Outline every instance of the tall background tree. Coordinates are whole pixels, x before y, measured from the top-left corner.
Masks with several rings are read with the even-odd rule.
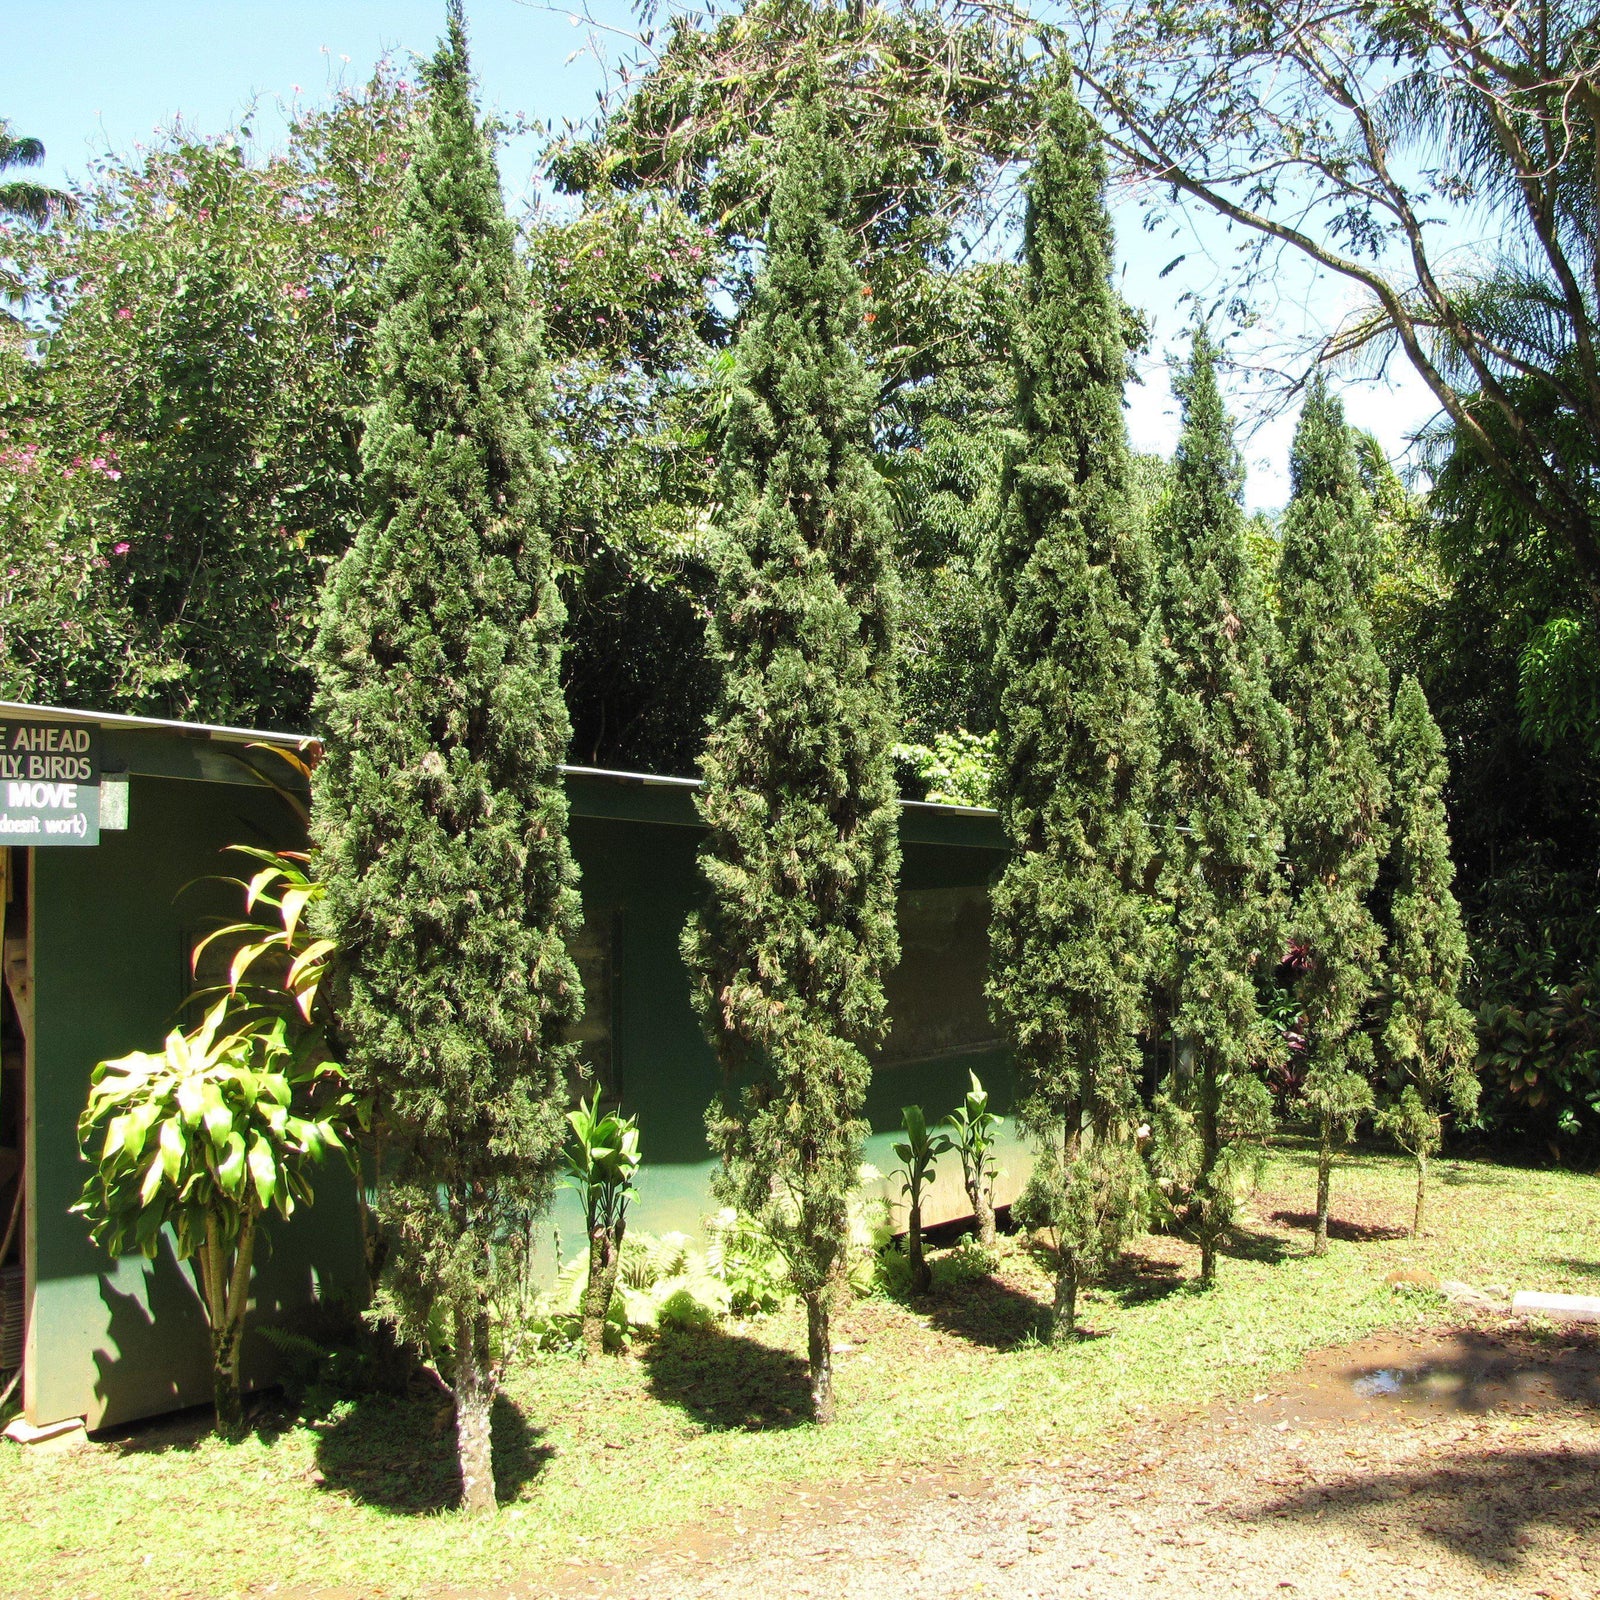
[[[1194,335],[1191,364],[1175,383],[1184,418],[1163,519],[1157,670],[1161,761],[1158,795],[1163,892],[1172,905],[1175,985],[1171,1027],[1184,1046],[1169,1092],[1192,1132],[1195,1150],[1188,1212],[1202,1251],[1201,1281],[1214,1282],[1218,1242],[1232,1221],[1240,1157],[1272,1124],[1271,1094],[1255,1069],[1264,1056],[1258,985],[1274,964],[1284,910],[1278,881],[1279,793],[1289,750],[1288,721],[1270,686],[1274,628],[1246,542],[1242,464],[1217,383],[1215,349],[1203,329]]]
[[[1268,290],[1297,256],[1307,272],[1340,281],[1353,310],[1313,337],[1316,357],[1383,364],[1396,353],[1414,369],[1498,490],[1566,548],[1590,618],[1600,618],[1600,545],[1592,486],[1577,462],[1600,454],[1600,193],[1595,164],[1600,142],[1600,37],[1592,0],[1466,0],[1450,7],[1383,0],[1281,0],[1254,13],[1249,28],[1197,0],[1155,10],[1096,4],[1063,15],[1059,38],[1122,164],[1145,178],[1157,210],[1188,202],[1213,211],[1254,245],[1244,254],[1244,287]],[[1465,264],[1453,247],[1462,238],[1488,242]],[[1039,20],[1014,16],[1014,27],[1032,34]]]
[[[875,384],[856,347],[866,304],[845,235],[853,207],[849,168],[812,72],[788,120],[764,263],[740,343],[727,446],[727,523],[710,641],[724,679],[705,754],[699,810],[710,831],[701,858],[711,897],[684,935],[698,1005],[727,1076],[707,1123],[723,1161],[722,1196],[760,1219],[779,1245],[807,1309],[812,1408],[819,1423],[834,1415],[829,1307],[847,1243],[847,1196],[857,1177],[869,1069],[861,1048],[884,1027],[883,971],[897,958],[894,883],[898,862],[897,810],[891,763],[895,593],[886,510],[868,448]]]
[[[371,1096],[385,1136],[378,1206],[388,1245],[393,1303],[407,1332],[422,1336],[440,1314],[447,1332],[465,1508],[485,1512],[496,1505],[489,1422],[498,1377],[489,1303],[508,1272],[507,1243],[548,1200],[562,1153],[569,1026],[580,1005],[579,981],[566,947],[579,913],[558,770],[569,735],[558,679],[563,613],[550,573],[550,479],[537,409],[545,403],[539,333],[491,154],[474,112],[460,4],[450,6],[448,35],[426,72],[431,92],[426,127],[404,185],[376,335],[377,396],[360,450],[371,515],[330,582],[317,649],[317,711],[328,749],[313,782],[318,871],[327,889],[321,929],[338,942],[334,998],[343,1057],[356,1091]]]
[[[282,149],[253,158],[246,126],[210,139],[177,128],[131,159],[103,158],[74,189],[71,217],[13,238],[11,251],[27,289],[33,359],[0,369],[0,541],[27,558],[0,569],[0,692],[12,697],[257,726],[306,727],[319,590],[329,564],[347,550],[363,515],[358,462],[380,263],[392,239],[393,214],[422,99],[411,82],[381,66],[369,83],[295,115]]]
[[[42,140],[14,133],[8,119],[0,118],[0,225],[15,220],[41,229],[53,216],[71,213],[72,198],[55,188],[18,176],[5,176],[42,164],[46,153]],[[20,320],[18,302],[26,287],[8,260],[0,259],[0,330],[7,323],[15,324]],[[11,255],[9,250],[2,250],[0,258]]]
[[[1477,1108],[1476,1042],[1471,1017],[1457,998],[1467,954],[1466,934],[1451,885],[1454,874],[1443,792],[1448,775],[1443,741],[1417,678],[1407,675],[1400,684],[1387,732],[1386,751],[1391,786],[1389,875],[1390,893],[1379,1052],[1393,1098],[1380,1115],[1380,1123],[1415,1160],[1418,1175],[1412,1233],[1420,1235],[1424,1225],[1428,1163],[1442,1139],[1441,1110],[1447,1103],[1459,1118],[1468,1119]]]
[[[1388,704],[1387,673],[1375,650],[1363,596],[1372,588],[1370,514],[1342,407],[1320,379],[1313,382],[1296,433],[1291,456],[1292,498],[1285,517],[1278,587],[1284,637],[1278,693],[1290,716],[1295,755],[1287,795],[1286,855],[1292,880],[1292,928],[1302,966],[1295,993],[1306,1024],[1305,1106],[1317,1129],[1319,1152],[1314,1248],[1326,1251],[1331,1173],[1335,1152],[1373,1106],[1374,1053],[1370,1028],[1383,940],[1370,903],[1386,843],[1386,810],[1389,794],[1383,746]]]
[[[994,893],[989,992],[996,1016],[1013,1045],[1020,1079],[1016,1116],[1038,1151],[1023,1210],[1060,1241],[1053,1334],[1065,1338],[1074,1328],[1077,1289],[1119,1245],[1137,1209],[1137,1163],[1120,1131],[1136,1107],[1148,937],[1137,885],[1150,851],[1146,810],[1153,764],[1152,675],[1143,619],[1150,564],[1129,494],[1129,454],[1121,405],[1136,327],[1113,287],[1103,157],[1094,127],[1064,82],[1052,95],[1029,175],[1024,288],[1014,331],[1017,395],[1016,444],[1007,464],[993,603],[1003,622],[999,640],[996,797],[1012,852]]]

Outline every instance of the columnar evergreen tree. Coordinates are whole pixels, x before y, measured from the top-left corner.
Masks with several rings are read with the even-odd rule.
[[[1185,416],[1165,516],[1156,667],[1160,685],[1162,882],[1175,918],[1173,1028],[1186,1047],[1187,1073],[1175,1074],[1170,1097],[1195,1137],[1189,1218],[1201,1244],[1201,1283],[1214,1283],[1218,1241],[1233,1220],[1236,1169],[1246,1147],[1269,1131],[1272,1113],[1270,1092],[1253,1068],[1260,1055],[1262,1025],[1256,983],[1263,957],[1282,936],[1276,853],[1281,842],[1275,792],[1288,751],[1288,718],[1271,691],[1271,622],[1248,546],[1242,505],[1243,467],[1216,380],[1215,349],[1202,329],[1194,337],[1191,366],[1175,384]]]
[[[475,117],[459,1],[450,5],[448,35],[427,71],[431,94],[426,131],[407,177],[376,340],[377,393],[361,451],[372,514],[330,580],[317,650],[318,711],[328,751],[314,778],[314,829],[327,899],[323,930],[337,942],[336,1014],[347,1068],[358,1090],[373,1096],[385,1131],[380,1202],[398,1314],[417,1335],[440,1310],[450,1344],[465,1508],[494,1509],[489,1422],[497,1378],[490,1347],[490,1300],[507,1270],[503,1242],[548,1199],[561,1156],[568,1029],[581,997],[566,943],[579,915],[558,770],[569,732],[558,679],[563,613],[551,579],[549,474],[536,411],[543,399],[539,337],[489,147]]]
[[[1459,1117],[1468,1117],[1476,1109],[1479,1087],[1474,1067],[1476,1039],[1471,1016],[1457,997],[1468,946],[1452,884],[1454,869],[1442,791],[1448,775],[1444,741],[1417,678],[1408,674],[1399,687],[1388,729],[1387,752],[1391,785],[1389,874],[1392,881],[1379,1053],[1399,1096],[1380,1113],[1380,1123],[1414,1159],[1418,1170],[1412,1234],[1423,1232],[1429,1158],[1441,1143],[1441,1105],[1447,1100]]]
[[[1292,929],[1305,961],[1296,994],[1307,1025],[1304,1100],[1317,1129],[1319,1154],[1315,1250],[1325,1254],[1331,1172],[1335,1151],[1373,1106],[1374,1053],[1368,1014],[1376,993],[1383,939],[1369,903],[1384,850],[1388,788],[1383,749],[1388,699],[1387,674],[1376,652],[1361,596],[1370,586],[1364,570],[1370,547],[1356,457],[1341,406],[1319,377],[1311,387],[1291,451],[1292,496],[1285,521],[1278,585],[1285,635],[1278,695],[1290,712],[1294,748],[1285,849],[1293,883]]]
[[[699,1008],[727,1075],[707,1122],[723,1162],[719,1196],[758,1217],[779,1245],[807,1309],[812,1402],[819,1423],[834,1413],[828,1309],[847,1246],[847,1195],[857,1179],[869,1069],[861,1048],[884,1027],[883,971],[896,959],[897,798],[892,774],[894,613],[889,527],[868,445],[875,386],[855,347],[866,305],[844,228],[852,206],[850,176],[813,78],[789,115],[762,272],[737,354],[737,376],[727,441],[730,504],[711,640],[724,680],[705,755],[700,811],[710,831],[700,859],[712,893],[684,936]]]
[[[994,895],[989,993],[998,1019],[1011,1040],[1020,1073],[1017,1119],[1038,1150],[1022,1214],[1053,1231],[1060,1249],[1052,1334],[1064,1339],[1074,1328],[1078,1287],[1121,1246],[1142,1205],[1141,1166],[1123,1134],[1136,1106],[1147,939],[1137,885],[1150,849],[1146,810],[1153,751],[1150,657],[1142,623],[1149,562],[1128,492],[1129,454],[1121,405],[1130,351],[1130,316],[1111,286],[1112,238],[1104,202],[1105,168],[1097,134],[1063,79],[1049,103],[1030,174],[1024,250],[1025,286],[1013,337],[1017,384],[1017,440],[1007,464],[996,567],[999,638],[996,796],[1012,850]]]

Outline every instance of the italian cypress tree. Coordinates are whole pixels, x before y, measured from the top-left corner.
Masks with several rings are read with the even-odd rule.
[[[1352,1136],[1357,1122],[1373,1108],[1374,1046],[1368,1028],[1380,970],[1383,936],[1369,904],[1384,849],[1388,790],[1383,747],[1388,701],[1387,679],[1361,598],[1367,587],[1367,508],[1342,408],[1320,377],[1312,383],[1291,452],[1292,497],[1286,516],[1278,581],[1285,637],[1279,696],[1289,711],[1294,747],[1285,849],[1293,882],[1292,928],[1305,960],[1296,995],[1306,1022],[1305,1103],[1317,1129],[1319,1162],[1314,1250],[1325,1254],[1332,1164],[1337,1147]]]
[[[327,746],[313,786],[319,872],[327,887],[324,931],[337,942],[336,1013],[347,1069],[358,1091],[372,1095],[385,1132],[379,1213],[385,1226],[394,1300],[404,1327],[419,1335],[440,1310],[450,1339],[464,1507],[492,1511],[490,1299],[508,1266],[501,1245],[549,1197],[562,1146],[567,1031],[581,997],[566,943],[579,914],[558,769],[569,731],[558,679],[563,613],[551,576],[549,471],[535,409],[543,402],[538,333],[489,147],[475,119],[460,3],[451,4],[447,37],[428,68],[428,122],[404,186],[401,220],[383,275],[384,305],[376,336],[376,394],[361,450],[371,515],[329,583],[316,655],[317,707]]]
[[[1380,1123],[1413,1158],[1418,1169],[1412,1234],[1419,1236],[1423,1228],[1429,1158],[1441,1143],[1441,1105],[1447,1101],[1461,1118],[1476,1110],[1479,1087],[1474,1065],[1476,1040],[1471,1016],[1457,997],[1467,953],[1466,936],[1452,886],[1454,870],[1442,791],[1448,775],[1444,741],[1417,678],[1408,674],[1399,687],[1388,729],[1387,750],[1391,784],[1389,877],[1392,882],[1379,1051],[1390,1081],[1400,1086],[1397,1098],[1380,1113]]]
[[[1188,1072],[1175,1075],[1170,1095],[1192,1138],[1190,1218],[1202,1249],[1201,1283],[1214,1283],[1218,1241],[1234,1218],[1236,1168],[1245,1149],[1272,1126],[1271,1095],[1253,1068],[1260,1055],[1262,1025],[1256,983],[1262,957],[1282,935],[1276,852],[1281,841],[1274,794],[1287,754],[1289,723],[1271,688],[1271,621],[1248,548],[1241,496],[1245,474],[1217,384],[1214,348],[1203,330],[1195,332],[1190,369],[1175,382],[1185,418],[1166,507],[1157,660],[1161,732],[1162,880],[1174,917],[1174,1033],[1185,1042]]]
[[[1111,285],[1112,239],[1104,201],[1105,168],[1097,133],[1064,80],[1050,98],[1029,177],[1022,300],[1013,334],[1018,416],[1003,485],[1004,512],[996,559],[998,640],[997,800],[1012,852],[994,892],[989,992],[996,1016],[1011,1041],[1020,1076],[1017,1119],[1036,1146],[1036,1162],[1019,1214],[1053,1231],[1059,1248],[1052,1336],[1065,1339],[1074,1329],[1078,1288],[1119,1248],[1141,1212],[1143,1171],[1124,1133],[1136,1107],[1148,937],[1137,885],[1149,852],[1146,816],[1153,752],[1150,657],[1142,623],[1150,564],[1128,491],[1129,454],[1121,403],[1130,355],[1130,317]]]
[[[898,807],[892,773],[894,598],[889,526],[868,444],[875,386],[856,349],[864,303],[845,229],[853,201],[848,169],[813,79],[786,120],[783,169],[773,200],[766,255],[739,350],[726,449],[730,506],[710,640],[724,679],[704,758],[700,811],[710,833],[700,859],[711,889],[707,908],[689,923],[684,944],[700,1011],[725,1068],[725,1087],[709,1113],[708,1127],[723,1162],[719,1196],[758,1217],[778,1244],[807,1310],[812,1404],[817,1422],[830,1421],[834,1408],[828,1311],[848,1243],[847,1197],[858,1176],[868,1065],[861,1048],[884,1027],[883,971],[897,958]]]

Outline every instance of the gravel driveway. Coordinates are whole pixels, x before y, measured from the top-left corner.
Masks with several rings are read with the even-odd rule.
[[[589,1567],[563,1576],[547,1595],[761,1600],[813,1595],[831,1600],[931,1600],[984,1595],[1016,1600],[1119,1600],[1125,1597],[1455,1597],[1542,1596],[1549,1600],[1600,1600],[1600,1345],[1583,1335],[1552,1336],[1501,1326],[1430,1335],[1382,1336],[1321,1354],[1264,1392],[1141,1429],[1115,1454],[1034,1465],[1024,1473],[978,1479],[903,1476],[869,1478],[828,1493],[779,1491],[757,1514],[731,1514],[691,1539],[639,1553],[624,1570]]]

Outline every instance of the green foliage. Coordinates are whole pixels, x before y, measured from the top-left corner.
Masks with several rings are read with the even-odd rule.
[[[729,395],[728,328],[710,295],[720,260],[709,230],[661,195],[596,196],[576,217],[539,219],[527,236],[529,259],[545,310],[545,337],[551,372],[551,444],[558,516],[553,538],[557,572],[570,617],[563,667],[576,761],[631,770],[692,773],[717,682],[703,639],[713,582],[710,519],[716,504],[714,458]]]
[[[561,1156],[569,1027],[580,1009],[579,979],[566,947],[579,912],[559,772],[569,730],[558,679],[563,614],[551,575],[551,486],[537,409],[544,401],[538,330],[488,146],[472,105],[459,13],[431,66],[427,124],[406,177],[375,340],[378,392],[361,445],[370,516],[330,580],[315,654],[327,753],[314,775],[314,833],[326,896],[314,930],[337,944],[333,1000],[353,1086],[372,1097],[385,1132],[379,1210],[386,1226],[394,1303],[406,1329],[423,1334],[436,1307],[450,1323],[465,1504],[493,1508],[487,1420],[494,1391],[488,1303],[507,1269],[499,1247],[547,1203]]]
[[[0,217],[24,221],[41,228],[56,215],[70,212],[72,202],[69,196],[34,181],[12,177],[0,183]],[[13,133],[9,119],[0,118],[0,174],[40,165],[45,158],[45,147],[38,138]]]
[[[576,1109],[566,1114],[573,1133],[564,1155],[583,1207],[589,1235],[597,1228],[614,1232],[624,1222],[640,1161],[638,1120],[612,1111],[600,1113],[598,1089],[589,1103],[580,1102]]]
[[[986,287],[1003,274],[990,267],[964,273],[945,270],[969,253],[967,230],[985,228],[1003,206],[1007,167],[1025,148],[1033,126],[1036,55],[981,18],[957,23],[934,12],[878,7],[851,9],[809,0],[758,0],[748,6],[675,19],[630,68],[630,90],[587,138],[564,140],[554,152],[553,171],[562,188],[589,195],[666,193],[692,218],[710,227],[739,270],[762,243],[790,155],[785,111],[819,78],[826,86],[839,140],[856,154],[849,202],[840,213],[848,253],[864,264],[875,308],[862,332],[886,391],[920,382],[968,357],[998,309]]]
[[[1258,996],[1263,954],[1280,949],[1282,910],[1277,858],[1282,837],[1277,804],[1289,753],[1289,722],[1270,685],[1274,632],[1249,554],[1242,506],[1243,468],[1216,380],[1216,351],[1203,329],[1194,335],[1192,363],[1176,384],[1185,419],[1163,518],[1158,647],[1162,890],[1173,915],[1171,1028],[1192,1056],[1192,1070],[1175,1076],[1167,1091],[1191,1116],[1200,1140],[1187,1216],[1202,1244],[1202,1281],[1213,1282],[1218,1238],[1231,1223],[1240,1143],[1260,1139],[1271,1127],[1271,1096],[1254,1073],[1263,1054],[1264,1023]]]
[[[1128,1168],[1113,1145],[1099,1154],[1098,1141],[1128,1116],[1136,1098],[1147,951],[1146,925],[1136,888],[1149,852],[1147,810],[1152,765],[1151,666],[1142,623],[1149,559],[1128,492],[1129,454],[1121,410],[1133,321],[1111,287],[1111,238],[1104,202],[1104,159],[1094,130],[1063,80],[1051,100],[1028,181],[1024,295],[1016,323],[1017,441],[1007,466],[994,602],[1001,616],[995,792],[1012,851],[994,893],[989,994],[1014,1051],[1020,1082],[1017,1121],[1039,1144],[1032,1215],[1048,1221],[1062,1242],[1060,1307],[1069,1324],[1078,1271],[1092,1271],[1115,1248],[1112,1234],[1075,1232],[1080,1223],[1118,1228],[1136,1207],[1082,1202]]]
[[[711,640],[724,677],[697,803],[709,832],[700,857],[711,900],[684,933],[696,1004],[727,1074],[707,1120],[723,1164],[718,1196],[754,1217],[781,1248],[813,1324],[813,1391],[819,1421],[832,1410],[825,1310],[846,1249],[847,1200],[859,1158],[868,1067],[861,1048],[884,1028],[883,969],[896,958],[894,880],[898,862],[898,817],[891,761],[895,594],[887,517],[867,446],[875,387],[855,348],[864,303],[842,226],[850,205],[849,173],[814,84],[792,113],[762,272],[740,344],[727,450],[727,518]]]
[[[218,927],[195,944],[191,966],[196,969],[205,949],[218,941],[235,944],[229,963],[228,990],[231,996],[263,997],[269,1005],[281,998],[289,1004],[305,1024],[311,1023],[334,950],[332,941],[310,933],[308,911],[322,901],[326,887],[310,875],[310,854],[296,851],[268,851],[253,846],[235,845],[227,849],[263,864],[248,880],[230,879],[243,891],[247,918],[263,906],[275,914],[272,921],[246,920]],[[272,971],[273,983],[262,985],[258,972],[264,965]]]
[[[962,1166],[964,1183],[976,1222],[978,1242],[986,1249],[993,1246],[995,1237],[993,1188],[998,1169],[991,1151],[1005,1120],[989,1110],[989,1094],[974,1071],[969,1074],[969,1087],[962,1104],[945,1118],[944,1125],[951,1130],[950,1144],[958,1153]]]
[[[923,1252],[921,1213],[923,1190],[932,1181],[938,1156],[948,1152],[953,1145],[948,1135],[929,1131],[924,1112],[919,1105],[902,1108],[902,1124],[906,1137],[893,1144],[894,1155],[903,1163],[902,1190],[909,1200],[907,1231],[907,1254],[910,1267],[911,1293],[925,1293],[931,1286],[931,1278]]]
[[[1447,1100],[1459,1118],[1471,1118],[1477,1107],[1478,1085],[1474,1064],[1476,1044],[1471,1018],[1457,998],[1468,949],[1459,909],[1451,887],[1454,874],[1443,794],[1448,775],[1443,741],[1418,680],[1409,676],[1400,684],[1388,730],[1388,759],[1391,783],[1391,889],[1380,1049],[1383,1062],[1402,1084],[1412,1086],[1430,1112]]]
[[[951,733],[935,734],[932,746],[899,744],[892,749],[896,762],[911,769],[922,792],[919,797],[933,803],[969,806],[988,806],[991,802],[994,756],[994,736],[971,734],[963,727]]]
[[[309,655],[325,566],[346,548],[363,513],[357,456],[376,308],[377,263],[390,243],[399,185],[416,135],[417,97],[409,83],[383,66],[362,93],[341,91],[331,104],[292,118],[284,147],[259,163],[246,154],[247,127],[213,140],[174,131],[133,159],[98,161],[74,196],[73,215],[8,243],[39,314],[38,357],[0,390],[0,542],[8,551],[7,624],[0,636],[0,695],[260,726],[305,726],[311,693]]]
[[[1493,981],[1495,997],[1481,1002],[1476,1019],[1479,1042],[1478,1065],[1487,1078],[1485,1098],[1495,1124],[1505,1131],[1545,1138],[1552,1154],[1562,1155],[1562,1141],[1583,1141],[1593,1146],[1600,1105],[1600,974],[1585,971],[1576,982],[1563,982],[1554,976],[1555,953],[1520,947],[1499,961]]]
[[[727,1206],[706,1221],[708,1270],[728,1287],[732,1314],[743,1317],[765,1314],[776,1310],[791,1294],[784,1259],[770,1238],[754,1221]]]
[[[613,1112],[601,1113],[598,1088],[591,1099],[566,1115],[573,1133],[566,1149],[566,1162],[584,1209],[588,1250],[587,1286],[583,1308],[583,1335],[590,1352],[599,1353],[604,1347],[604,1324],[620,1264],[619,1253],[624,1243],[627,1210],[640,1161],[638,1121]]]
[[[709,1254],[695,1250],[686,1234],[673,1232],[658,1237],[637,1231],[624,1239],[600,1317],[602,1348],[615,1352],[626,1349],[637,1337],[653,1335],[665,1329],[707,1329],[736,1311],[735,1293],[726,1278],[713,1267]],[[529,1329],[537,1348],[560,1351],[583,1344],[594,1350],[586,1323],[592,1315],[589,1301],[594,1280],[589,1259],[580,1257],[563,1268],[551,1289],[536,1301]]]
[[[83,1154],[95,1167],[74,1210],[92,1219],[92,1239],[113,1255],[137,1252],[154,1259],[167,1228],[179,1259],[197,1261],[203,1306],[211,1332],[218,1424],[227,1431],[240,1424],[239,1359],[258,1224],[271,1211],[286,1219],[313,1197],[307,1168],[330,1150],[346,1152],[351,1108],[348,1096],[316,1097],[315,1090],[337,1069],[307,1064],[292,1046],[283,1017],[229,1026],[230,1000],[215,1003],[195,1030],[170,1033],[160,1053],[139,1052],[97,1064],[78,1131]]]
[[[1600,646],[1594,617],[1560,614],[1547,619],[1523,647],[1518,665],[1517,699],[1526,729],[1542,743],[1554,747],[1571,740],[1600,750],[1600,674],[1594,669]]]
[[[1149,1206],[1149,1181],[1140,1156],[1131,1143],[1121,1138],[1104,1138],[1082,1144],[1066,1158],[1054,1147],[1041,1147],[1028,1180],[1012,1211],[1022,1226],[1044,1232],[1055,1260],[1056,1298],[1052,1316],[1052,1337],[1059,1342],[1076,1331],[1076,1300],[1079,1286],[1101,1277],[1127,1243],[1145,1224]]]
[[[1390,793],[1382,752],[1388,705],[1387,674],[1376,652],[1362,597],[1372,589],[1369,506],[1361,487],[1353,444],[1339,405],[1320,378],[1312,385],[1295,437],[1291,460],[1293,495],[1285,520],[1279,590],[1285,642],[1277,691],[1290,716],[1295,752],[1287,799],[1286,853],[1293,887],[1293,931],[1307,958],[1296,990],[1306,1028],[1305,1105],[1318,1126],[1324,1159],[1319,1181],[1317,1247],[1325,1249],[1327,1190],[1332,1151],[1372,1105],[1373,1046],[1366,1024],[1379,982],[1383,935],[1369,905],[1387,840],[1385,815]]]

